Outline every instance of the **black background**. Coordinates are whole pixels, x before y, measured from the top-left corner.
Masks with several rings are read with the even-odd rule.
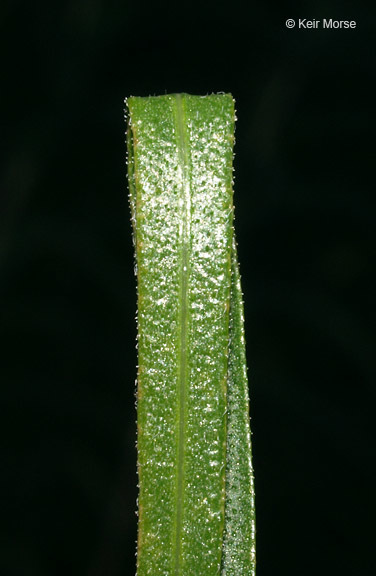
[[[375,535],[374,425],[375,403],[375,295],[372,275],[375,259],[375,30],[374,13],[354,2],[311,2],[287,8],[278,3],[205,2],[195,3],[84,0],[34,3],[14,0],[0,4],[0,86],[1,149],[0,244],[1,432],[1,575],[61,575],[102,576],[135,575],[136,499],[137,495],[134,390],[136,358],[135,341],[135,281],[126,184],[124,102],[125,96],[185,92],[203,94],[220,91],[233,92],[237,105],[235,207],[245,305],[257,502],[258,576],[344,575],[369,576],[376,574]],[[286,18],[356,19],[356,30],[286,30]]]

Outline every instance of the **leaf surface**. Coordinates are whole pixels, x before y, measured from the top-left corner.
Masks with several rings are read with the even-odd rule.
[[[245,363],[242,307],[239,279],[234,260],[232,181],[232,165],[234,134],[234,104],[231,95],[222,94],[203,97],[177,94],[157,97],[128,99],[128,172],[136,257],[138,288],[138,433],[139,521],[137,565],[138,575],[211,576],[228,573],[240,546],[247,561],[252,558],[243,548],[249,546],[255,526],[248,520],[240,538],[235,538],[232,528],[237,499],[238,483],[243,475],[247,497],[241,505],[243,512],[253,502],[248,413],[248,396]],[[232,475],[225,453],[237,467],[236,458],[245,458],[239,475]],[[234,450],[227,436],[227,420],[236,443],[243,442],[243,450]],[[241,424],[233,425],[232,416],[239,420],[234,404],[240,399]],[[242,391],[233,393],[233,405],[228,392],[240,386]],[[247,566],[239,575],[252,574]]]

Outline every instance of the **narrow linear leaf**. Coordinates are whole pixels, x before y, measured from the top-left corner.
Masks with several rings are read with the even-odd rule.
[[[231,95],[225,94],[202,97],[183,94],[157,97],[128,99],[128,171],[138,279],[138,431],[139,519],[137,564],[138,576],[152,575],[183,576],[214,575],[231,573],[230,566],[241,550],[242,559],[235,565],[245,567],[237,574],[252,574],[252,553],[254,526],[253,511],[246,506],[253,505],[248,406],[241,295],[233,242],[232,165],[234,134],[234,105]],[[239,521],[237,501],[248,516],[243,531],[236,533],[234,522]],[[238,457],[244,459],[239,474],[232,475],[230,468]],[[239,484],[243,479],[244,496],[239,495]],[[233,439],[227,438],[227,418]],[[233,459],[226,462],[226,449]],[[233,390],[232,396],[227,397],[227,387]]]
[[[223,541],[222,576],[255,575],[255,517],[254,484],[251,451],[251,441],[249,421],[249,402],[244,327],[244,314],[236,244],[234,234],[232,252],[232,273],[230,315],[230,333],[227,401],[227,432],[225,526]]]

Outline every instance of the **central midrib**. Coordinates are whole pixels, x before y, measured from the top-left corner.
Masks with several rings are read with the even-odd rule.
[[[177,447],[177,477],[175,546],[174,575],[179,576],[181,565],[181,550],[183,523],[184,493],[184,452],[186,419],[185,412],[187,377],[187,362],[188,316],[188,295],[190,228],[190,193],[188,144],[185,128],[185,114],[183,98],[180,94],[176,94],[176,129],[179,164],[178,168],[180,195],[179,203],[180,207],[179,240],[180,258],[179,262],[180,270],[180,285],[178,318],[179,326],[179,337],[180,341],[178,363],[178,411],[179,415]]]

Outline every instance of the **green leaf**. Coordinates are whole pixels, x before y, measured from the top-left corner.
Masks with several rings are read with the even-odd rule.
[[[232,250],[232,272],[230,316],[229,366],[228,373],[227,405],[228,409],[227,419],[226,488],[225,517],[225,527],[223,539],[222,576],[255,575],[255,517],[254,484],[251,451],[251,440],[249,422],[249,404],[244,329],[244,316],[241,287],[235,239],[234,235]]]
[[[248,575],[254,574],[254,511],[242,302],[233,235],[232,164],[234,136],[234,103],[230,94],[205,96],[178,95],[128,99],[128,172],[138,280],[138,431],[139,519],[137,563],[138,575],[190,576],[227,574]]]

